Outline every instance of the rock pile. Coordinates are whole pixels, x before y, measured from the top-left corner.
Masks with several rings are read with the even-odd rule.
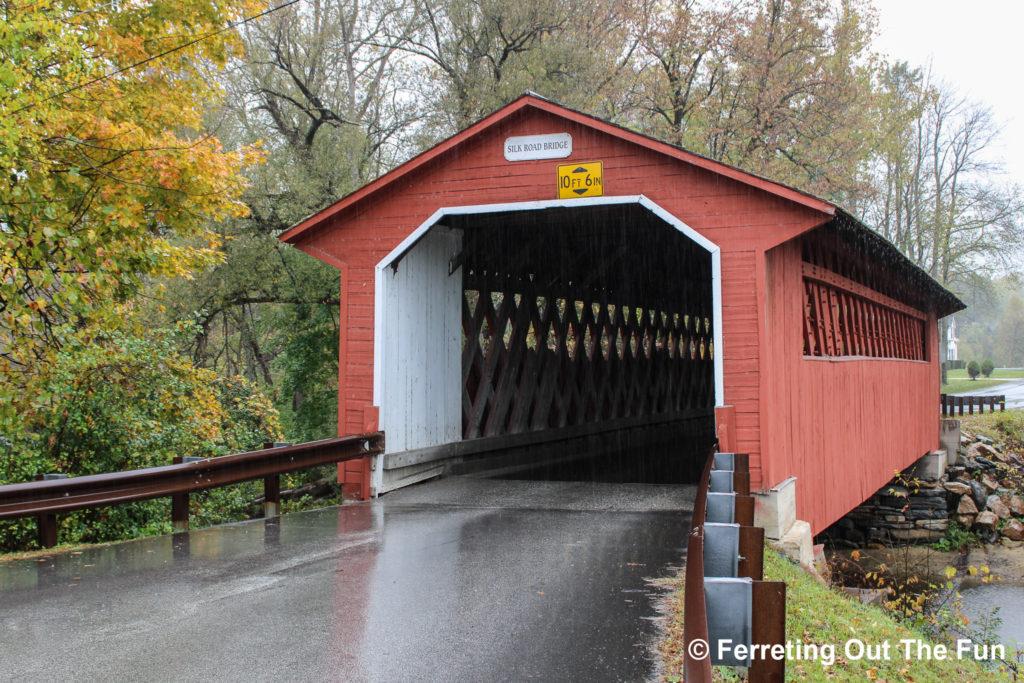
[[[973,531],[985,542],[1003,541],[1007,545],[1020,546],[1024,540],[1024,500],[1018,493],[1024,480],[1024,461],[1016,454],[1006,453],[988,438],[961,431],[961,444],[955,465],[949,467],[941,478],[916,479],[914,467],[909,468],[824,532],[824,536],[834,544],[858,547],[878,543],[887,545],[937,541],[946,535],[950,522]]]

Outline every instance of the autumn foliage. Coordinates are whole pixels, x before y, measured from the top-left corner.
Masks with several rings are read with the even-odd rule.
[[[27,481],[47,472],[83,475],[172,464],[174,456],[208,457],[257,449],[265,442],[282,439],[276,411],[262,394],[241,377],[221,377],[178,356],[175,350],[179,336],[190,332],[187,326],[174,330],[153,330],[145,339],[115,331],[95,335],[71,337],[33,379],[33,403],[23,405],[17,418],[0,421],[0,483]],[[170,530],[166,501],[149,501],[111,508],[83,511],[61,516],[61,539],[67,541],[102,541]],[[0,550],[21,549],[35,544],[34,520],[0,523]],[[221,499],[216,522],[230,517],[232,505],[249,505],[255,494],[251,493],[241,502],[232,502],[230,491],[207,493]]]
[[[0,258],[0,372],[13,382],[61,342],[71,323],[80,326],[110,313],[110,304],[127,300],[144,278],[157,274],[185,275],[217,259],[219,242],[208,221],[245,213],[245,207],[237,199],[245,184],[241,171],[258,157],[254,146],[227,151],[215,137],[201,131],[201,113],[213,90],[207,72],[226,60],[234,48],[233,33],[223,30],[246,8],[217,0],[160,0],[144,3],[109,3],[93,0],[41,3],[0,1]]]
[[[201,117],[218,92],[209,76],[235,52],[237,39],[230,26],[252,7],[220,0],[158,0],[138,4],[77,0],[42,3],[0,0],[0,273],[0,483],[23,481],[48,471],[78,475],[166,464],[176,455],[215,455],[254,447],[267,438],[280,438],[275,411],[245,380],[219,377],[179,356],[173,333],[135,328],[131,322],[132,296],[155,275],[187,277],[221,258],[214,222],[247,212],[239,197],[246,184],[243,171],[259,159],[258,144],[229,149],[203,129]],[[102,540],[162,529],[166,515],[156,513],[163,500],[62,517],[62,540]],[[26,542],[28,521],[0,525],[0,548],[11,549]]]

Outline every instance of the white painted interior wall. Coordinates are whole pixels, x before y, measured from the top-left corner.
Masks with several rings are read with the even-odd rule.
[[[382,316],[382,338],[374,341],[380,344],[383,382],[379,392],[380,427],[386,434],[386,452],[397,452],[461,440],[461,351],[462,273],[460,269],[449,275],[449,262],[461,249],[461,234],[444,226],[434,226],[400,259],[379,271],[378,287],[382,286],[383,311],[378,305],[377,314]]]

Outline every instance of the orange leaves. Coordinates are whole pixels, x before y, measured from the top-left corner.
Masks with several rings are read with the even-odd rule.
[[[208,70],[233,50],[237,39],[222,29],[248,5],[217,0],[156,0],[142,4],[85,0],[71,4],[57,3],[11,5],[0,39],[0,53],[8,57],[0,67],[0,98],[6,114],[0,118],[0,168],[13,170],[13,182],[0,184],[0,204],[5,240],[0,247],[0,298],[6,306],[0,325],[0,370],[47,355],[47,349],[58,346],[69,322],[105,318],[100,308],[125,299],[142,280],[158,272],[185,275],[216,261],[219,242],[209,228],[212,222],[245,213],[239,197],[245,186],[244,169],[260,157],[255,149],[225,150],[216,138],[195,134],[212,92]],[[209,36],[181,50],[163,54],[202,35]],[[206,246],[181,247],[186,241]]]

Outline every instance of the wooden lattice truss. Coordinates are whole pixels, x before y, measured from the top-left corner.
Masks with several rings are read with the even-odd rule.
[[[708,416],[713,408],[713,354],[709,255],[669,226],[633,207],[594,207],[588,210],[546,212],[542,218],[528,213],[495,215],[484,222],[463,225],[465,247],[456,265],[463,267],[463,426],[465,439],[612,421],[640,422],[653,417],[688,419]]]
[[[899,281],[890,270],[830,229],[820,229],[802,238],[803,261],[804,311],[803,344],[804,355],[836,357],[845,356],[859,356],[913,360],[926,360],[926,327],[928,316],[916,306],[923,308],[921,292]]]

